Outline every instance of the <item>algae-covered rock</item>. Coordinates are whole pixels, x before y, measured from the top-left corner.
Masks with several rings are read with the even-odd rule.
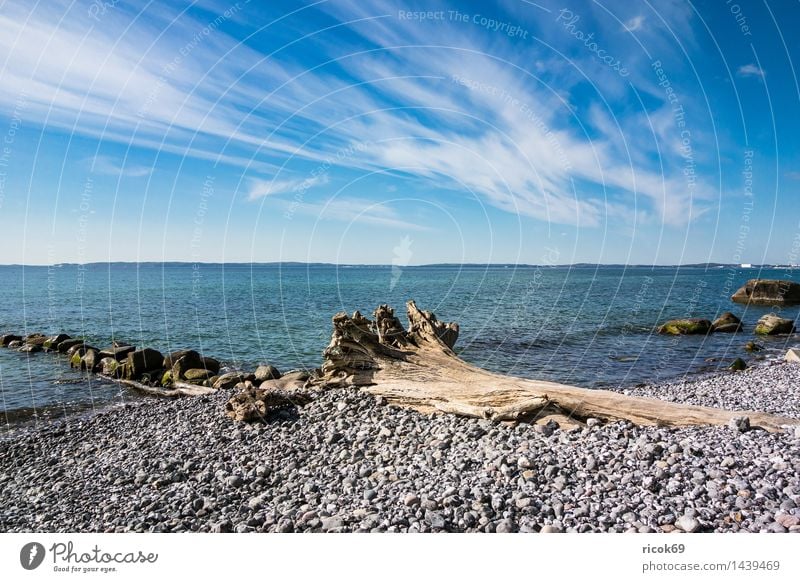
[[[697,318],[686,318],[684,319],[675,319],[667,321],[658,328],[658,333],[669,335],[703,335],[710,332],[712,324],[710,320]]]
[[[772,312],[761,317],[757,323],[754,332],[759,335],[777,335],[794,333],[795,329],[793,320],[782,318]]]

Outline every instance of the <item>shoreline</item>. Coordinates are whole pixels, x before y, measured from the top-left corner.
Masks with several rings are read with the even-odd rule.
[[[222,412],[229,393],[128,404],[71,423],[57,423],[18,432],[0,440],[0,486],[4,491],[0,531],[239,531],[493,531],[497,532],[602,531],[800,531],[800,431],[773,433],[757,430],[742,432],[726,427],[660,428],[617,422],[570,430],[544,425],[499,423],[447,415],[428,416],[389,405],[354,388],[324,390],[303,408],[275,412],[266,424],[231,423]],[[710,404],[734,409],[759,408],[800,419],[800,396],[792,388],[800,383],[800,365],[777,363],[740,372],[625,389],[627,393],[695,404]]]

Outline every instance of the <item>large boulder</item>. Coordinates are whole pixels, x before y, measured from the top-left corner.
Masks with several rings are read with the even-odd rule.
[[[800,304],[800,284],[786,280],[762,279],[750,279],[731,296],[732,301],[745,304],[750,303],[764,305],[785,305]]]
[[[161,370],[164,358],[162,354],[157,350],[149,348],[144,349],[128,353],[124,365],[124,375],[126,379],[136,379],[147,373]]]
[[[98,370],[100,362],[103,358],[99,355],[103,353],[95,349],[88,349],[80,360],[80,369],[85,370],[90,372],[94,372]]]
[[[43,347],[45,351],[56,351],[61,342],[71,339],[69,335],[61,333],[50,337],[43,343]]]
[[[254,380],[254,375],[238,371],[233,371],[220,375],[215,381],[213,385],[214,389],[229,389],[234,388],[237,384]]]
[[[772,335],[789,334],[794,333],[795,329],[794,321],[790,319],[782,318],[772,312],[761,317],[757,323],[754,332],[759,335]]]
[[[273,380],[281,378],[281,374],[277,368],[271,365],[259,365],[255,372],[255,378],[256,382],[262,382],[268,380]]]
[[[84,354],[87,349],[94,349],[93,347],[86,344],[85,342],[81,341],[67,348],[66,353],[67,356],[72,357],[75,353],[80,352],[81,356]]]
[[[658,328],[657,333],[671,335],[703,335],[710,332],[712,323],[708,319],[692,318],[676,319],[667,321]]]
[[[38,333],[28,335],[24,339],[24,343],[27,345],[32,345],[43,346],[48,339],[45,335]]]
[[[711,326],[711,331],[715,332],[730,333],[742,331],[742,325],[741,321],[737,316],[730,312],[725,312],[715,319]]]
[[[188,382],[193,383],[201,383],[209,379],[214,376],[214,373],[208,370],[201,368],[193,368],[185,371],[183,376]]]
[[[23,343],[22,347],[19,347],[18,351],[26,353],[30,353],[41,352],[43,349],[41,344],[32,343],[34,344]]]
[[[186,369],[203,367],[202,364],[202,359],[199,353],[194,350],[189,349],[186,349],[173,352],[164,357],[162,367],[165,369],[171,369],[177,361],[183,358],[186,358],[186,363],[196,364],[186,368]]]
[[[220,370],[221,365],[219,361],[214,358],[208,357],[202,357],[201,359],[203,364],[201,367],[206,370],[210,371],[214,374],[218,374]]]
[[[11,340],[7,346],[9,348],[19,348],[23,346],[24,344],[22,340]]]
[[[58,343],[57,350],[60,353],[66,353],[72,348],[76,346],[80,346],[84,344],[84,340],[76,338],[70,338],[72,339],[67,339]]]
[[[123,365],[114,358],[108,357],[101,359],[98,366],[99,370],[98,371],[104,375],[111,377],[117,378],[122,376]]]
[[[136,348],[134,346],[126,345],[116,345],[116,343],[111,347],[104,349],[100,352],[100,358],[111,357],[119,361],[125,360],[130,353],[134,352]]]
[[[3,346],[7,346],[13,341],[19,341],[21,342],[23,338],[21,336],[13,334],[6,334],[1,336],[0,337],[0,344]]]

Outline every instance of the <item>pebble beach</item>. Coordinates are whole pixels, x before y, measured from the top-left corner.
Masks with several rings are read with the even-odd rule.
[[[582,428],[492,422],[446,415],[422,415],[352,389],[333,389],[320,392],[307,406],[274,412],[265,423],[234,423],[222,413],[231,392],[175,399],[146,399],[81,418],[13,430],[0,438],[0,531],[9,532],[551,532],[800,532],[800,432],[792,427],[780,433],[724,427],[642,428],[627,422],[590,422]],[[738,372],[626,389],[626,393],[694,404],[767,411],[800,419],[800,364],[775,363]]]

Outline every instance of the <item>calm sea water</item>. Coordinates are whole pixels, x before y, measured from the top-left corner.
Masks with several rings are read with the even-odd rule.
[[[456,349],[464,359],[493,371],[590,387],[621,386],[714,370],[743,355],[755,321],[770,308],[734,305],[728,296],[749,278],[789,278],[791,271],[728,268],[570,267],[366,267],[287,265],[108,264],[81,266],[32,267],[0,266],[0,331],[4,333],[62,332],[85,337],[100,348],[117,339],[167,352],[190,347],[223,360],[227,365],[253,367],[264,361],[283,369],[318,366],[330,336],[332,315],[339,311],[370,313],[381,302],[402,309],[406,300],[413,297],[421,308],[433,310],[442,320],[459,322],[462,331]],[[27,355],[4,349],[0,352],[0,423],[81,412],[139,397],[131,390],[72,371],[64,360],[48,354]],[[745,333],[673,338],[652,333],[656,325],[668,318],[687,316],[713,317],[728,309],[741,316],[747,326]],[[779,354],[798,337],[767,339],[767,354]],[[799,307],[783,308],[782,315],[797,319]]]

